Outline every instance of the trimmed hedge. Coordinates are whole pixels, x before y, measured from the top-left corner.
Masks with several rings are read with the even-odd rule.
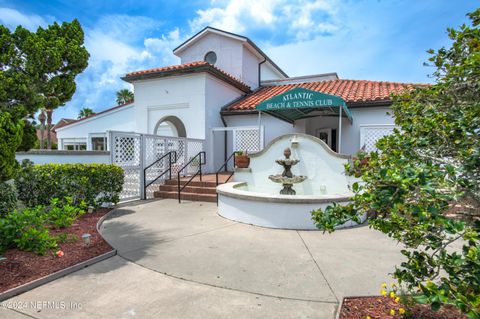
[[[15,187],[5,182],[0,182],[0,218],[15,210],[17,206],[17,195]]]
[[[21,169],[15,182],[18,192],[19,199],[28,207],[33,207],[39,205],[47,205],[52,198],[61,198],[72,197],[75,204],[83,201],[90,206],[97,207],[104,203],[118,203],[120,193],[122,190],[124,178],[124,172],[120,167],[110,164],[56,164],[34,165],[29,160],[23,160]]]

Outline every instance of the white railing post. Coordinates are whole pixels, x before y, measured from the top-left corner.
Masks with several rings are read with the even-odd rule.
[[[139,181],[140,193],[139,191],[141,200],[142,199],[146,199],[145,180],[145,170],[144,172],[145,164],[146,151],[145,145],[145,141],[146,137],[142,134],[140,134],[139,141],[140,145],[139,150],[139,175],[140,183]]]

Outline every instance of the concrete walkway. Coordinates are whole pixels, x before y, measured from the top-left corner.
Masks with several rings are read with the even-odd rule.
[[[101,233],[118,251],[118,256],[6,301],[7,306],[24,303],[28,306],[15,310],[0,308],[0,318],[333,318],[339,302],[344,296],[378,294],[380,283],[390,280],[389,274],[401,260],[400,247],[384,235],[367,227],[339,230],[332,234],[324,234],[318,231],[300,231],[267,229],[233,222],[217,216],[215,203],[185,202],[179,205],[175,200],[160,200],[118,209],[102,224]],[[36,309],[28,305],[31,301],[50,301],[65,302],[65,309]]]

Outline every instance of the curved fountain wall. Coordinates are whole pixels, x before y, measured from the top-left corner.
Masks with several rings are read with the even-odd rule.
[[[236,221],[265,227],[291,229],[317,229],[312,221],[310,212],[315,209],[326,207],[334,202],[341,203],[348,203],[349,198],[353,195],[350,191],[350,186],[353,180],[344,174],[344,165],[348,162],[350,157],[333,152],[323,141],[312,136],[303,134],[287,134],[279,137],[270,142],[263,151],[251,155],[250,168],[246,169],[236,169],[234,177],[235,182],[218,186],[217,191],[219,198],[218,207],[220,215]],[[304,175],[308,178],[302,183],[293,185],[298,195],[280,195],[281,184],[274,183],[268,179],[268,175],[275,175],[282,172],[282,168],[275,163],[276,159],[282,158],[283,150],[289,146],[292,151],[291,158],[301,161],[291,169],[294,175]],[[348,223],[341,226],[346,227],[354,225],[354,223]]]

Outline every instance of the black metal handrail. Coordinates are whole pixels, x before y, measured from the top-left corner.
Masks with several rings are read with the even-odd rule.
[[[177,173],[177,182],[178,198],[178,202],[181,203],[181,192],[198,174],[200,177],[200,181],[202,181],[202,165],[206,165],[206,155],[205,151],[201,151],[193,157],[181,168],[179,170]],[[181,187],[180,175],[181,171],[182,171],[190,165],[198,156],[199,166],[199,168],[191,178]],[[203,156],[203,162],[202,159],[202,154]]]
[[[143,175],[143,184],[144,186],[143,199],[146,199],[146,191],[147,187],[151,185],[156,181],[163,176],[168,172],[169,174],[169,179],[173,178],[172,177],[172,164],[176,163],[177,159],[177,152],[175,151],[170,151],[162,156],[158,159],[146,167],[144,168]],[[168,156],[169,158],[169,167],[163,172],[154,179],[147,184],[146,179],[146,173],[147,169],[148,169],[162,160]],[[174,155],[174,159],[172,162],[172,155]]]
[[[220,172],[223,168],[226,173],[228,170],[228,166],[227,168],[228,163],[233,156],[233,167],[234,169],[236,164],[235,159],[235,153],[237,152],[233,152],[227,159],[223,164],[216,172],[216,186],[220,185],[219,184],[219,180],[218,176]],[[225,182],[225,183],[229,181],[232,176],[233,176],[234,172],[232,171],[231,173]]]
[[[233,152],[220,167],[216,172],[216,186],[220,185],[219,184],[219,174],[222,170],[223,168],[226,173],[228,170],[228,163],[233,156],[233,169],[226,181],[223,183],[227,183],[230,179],[233,176],[236,163],[235,160],[235,156],[236,152]],[[217,199],[217,206],[218,204],[218,193],[216,193]]]

